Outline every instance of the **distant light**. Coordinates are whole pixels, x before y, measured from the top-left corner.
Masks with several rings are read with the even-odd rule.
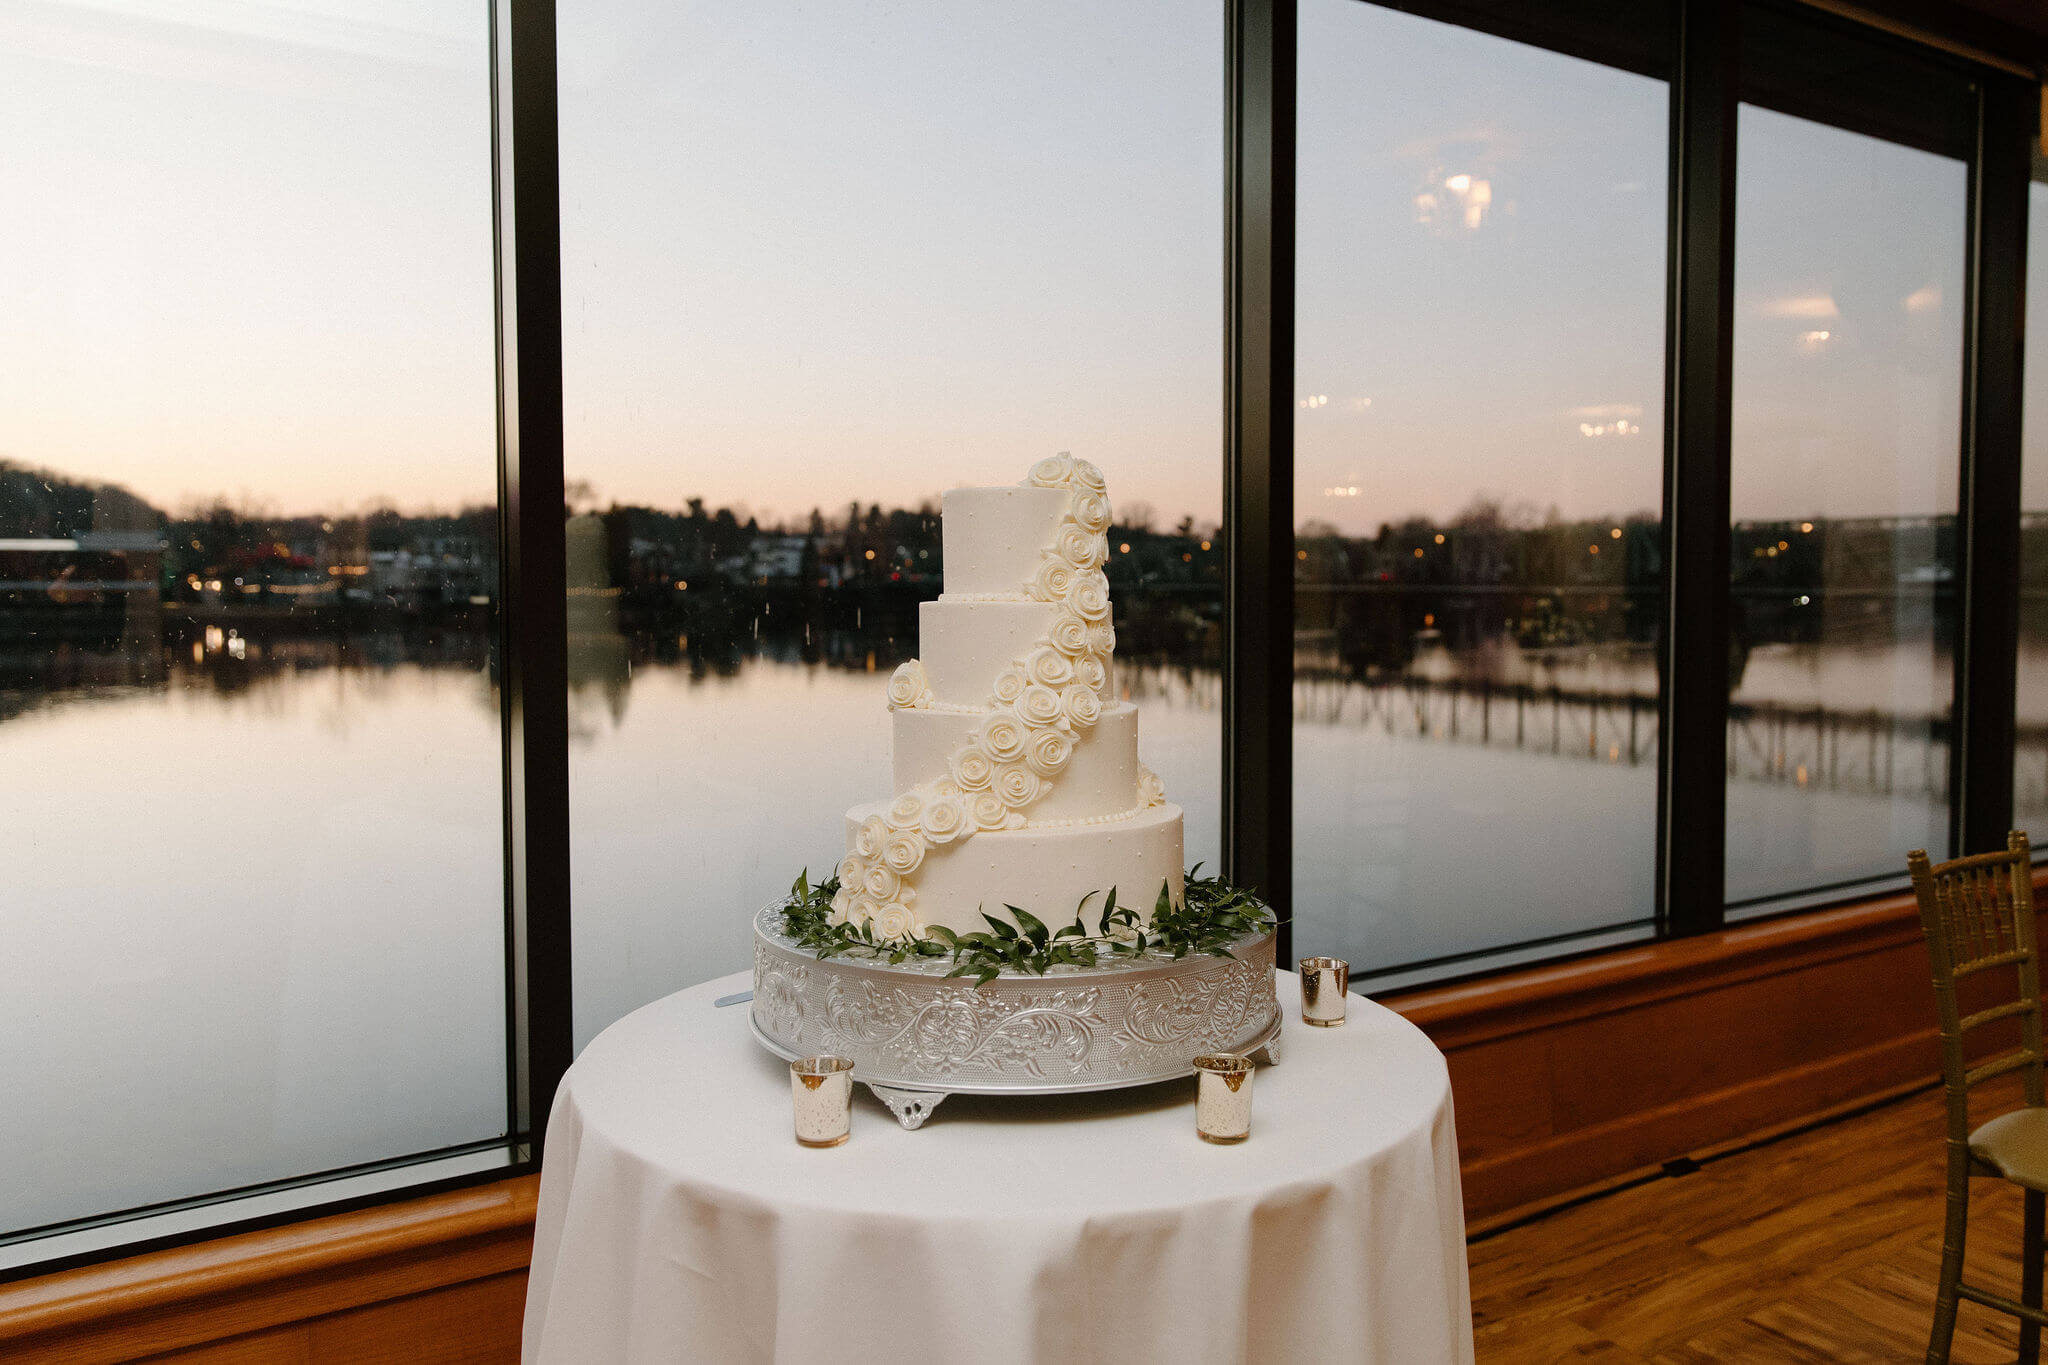
[[[1434,543],[1440,545],[1445,544],[1445,535],[1442,533],[1437,533],[1434,537]]]
[[[1780,551],[1785,551],[1789,550],[1789,542],[1782,540],[1778,542],[1777,547]]]
[[[1814,528],[1813,522],[1801,522],[1800,529],[1802,533],[1811,533]]]
[[[1184,552],[1181,557],[1184,562],[1191,562],[1193,554]]]
[[[1418,559],[1424,558],[1425,551],[1422,548],[1418,547],[1413,550],[1413,556]]]
[[[1444,182],[1445,187],[1455,192],[1463,193],[1471,189],[1472,183],[1472,177],[1468,174],[1461,173],[1448,177]]]
[[[1308,554],[1306,550],[1297,550],[1297,556],[1298,560],[1305,560],[1308,558]]]
[[[1435,617],[1433,613],[1426,613],[1424,623],[1426,628],[1434,626]]]
[[[1809,348],[1821,345],[1831,339],[1831,331],[1823,329],[1803,332],[1800,336],[1800,341]]]
[[[1617,540],[1622,539],[1623,532],[1620,527],[1615,527],[1610,530],[1610,538]]]
[[[1808,595],[1802,595],[1796,599],[1796,604],[1802,606],[1811,604],[1811,597]]]
[[[1589,554],[1596,555],[1600,553],[1600,547],[1596,542],[1588,546]]]
[[[1211,542],[1205,539],[1200,542],[1200,549],[1206,552],[1211,549]]]
[[[1120,542],[1119,547],[1119,553],[1128,554],[1131,549],[1130,543],[1126,542]]]
[[[675,587],[677,591],[687,591],[688,587],[687,580],[680,579],[675,581]]]
[[[866,560],[871,561],[876,558],[876,553],[874,550],[870,549],[864,552],[864,556]]]

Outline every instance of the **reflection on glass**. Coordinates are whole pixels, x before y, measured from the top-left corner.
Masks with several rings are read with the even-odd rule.
[[[485,17],[468,4],[410,5],[374,24],[296,5],[227,4],[161,19],[98,5],[45,4],[11,12],[0,39],[0,113],[14,194],[0,218],[0,647],[0,1233],[490,1139],[505,1131],[501,765],[490,625],[496,566],[490,155]]]
[[[1955,160],[1743,104],[1739,117],[1733,397],[1731,625],[1727,893],[1731,907],[1901,873],[1906,850],[1922,846],[1940,857],[1948,847],[1948,727],[1952,696],[1954,513],[1958,487],[1966,166]]]
[[[2016,735],[2013,801],[2015,825],[2034,827],[2038,842],[2044,816],[2048,816],[2048,185],[2038,181],[2029,187],[2028,299],[2036,301],[2028,311],[2023,394],[2019,657],[2016,696]]]
[[[1664,83],[1349,0],[1315,0],[1301,7],[1297,291],[1297,620],[1295,684],[1295,946],[1374,971],[1620,924],[1651,915],[1655,841],[1660,543],[1666,88]]]
[[[916,606],[941,590],[939,495],[949,487],[1020,482],[1035,459],[1066,449],[1104,469],[1117,512],[1110,555],[1121,683],[1145,709],[1140,752],[1188,813],[1188,858],[1217,863],[1220,753],[1220,370],[1222,5],[1166,0],[1085,8],[1000,4],[855,8],[787,0],[706,10],[610,1],[562,9],[562,161],[568,447],[576,1033],[580,1044],[633,1006],[750,963],[750,917],[806,867],[820,875],[842,856],[844,811],[889,780],[885,680],[916,649]]]

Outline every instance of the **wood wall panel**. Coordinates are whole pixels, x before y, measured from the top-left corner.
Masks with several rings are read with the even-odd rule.
[[[1893,898],[1736,928],[1678,943],[1653,944],[1484,980],[1397,995],[1384,1001],[1422,1026],[1446,1053],[1456,1102],[1468,1218],[1478,1223],[1840,1108],[1931,1082],[1939,1071],[1928,963],[1912,898]]]

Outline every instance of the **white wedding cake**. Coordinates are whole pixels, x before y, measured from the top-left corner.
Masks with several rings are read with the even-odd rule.
[[[1005,920],[1012,904],[1055,926],[1072,921],[1084,896],[1086,927],[1094,933],[1108,892],[1146,922],[1163,886],[1174,903],[1182,900],[1183,814],[1137,757],[1138,708],[1113,698],[1113,648],[1106,563],[1110,508],[1101,472],[1087,462],[1061,455],[1039,462],[1022,486],[954,489],[942,496],[944,593],[919,607],[920,658],[903,663],[888,683],[893,733],[894,797],[851,808],[832,917],[888,940],[925,936],[930,925],[962,933],[987,929],[983,913]]]

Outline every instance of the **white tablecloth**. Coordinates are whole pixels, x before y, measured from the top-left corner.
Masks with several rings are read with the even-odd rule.
[[[1193,1129],[1194,1080],[1088,1096],[947,1099],[920,1131],[906,1131],[859,1086],[850,1142],[833,1150],[802,1149],[792,1140],[787,1068],[752,1039],[745,1005],[714,1008],[714,999],[749,988],[743,972],[663,999],[614,1024],[584,1050],[560,1089],[549,1126],[525,1324],[526,1362],[1100,1362],[1369,1361],[1422,1365],[1473,1359],[1453,1109],[1442,1055],[1406,1020],[1354,995],[1346,1028],[1302,1026],[1294,975],[1278,977],[1286,1026],[1283,1064],[1258,1071],[1251,1139],[1227,1148],[1200,1142]]]

